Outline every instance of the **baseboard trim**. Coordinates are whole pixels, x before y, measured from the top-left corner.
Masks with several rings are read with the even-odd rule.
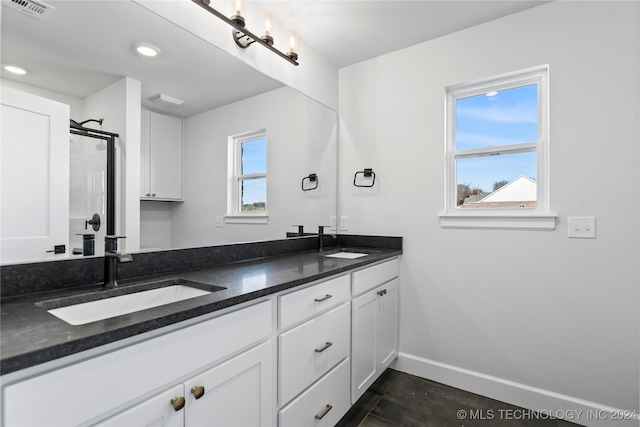
[[[574,423],[590,427],[640,427],[640,418],[637,413],[631,415],[626,411],[573,397],[495,377],[401,352],[396,360],[392,363],[391,368],[437,382],[485,396],[514,405],[558,418],[562,418]],[[497,419],[503,414],[493,412],[493,416]],[[505,416],[518,416],[518,414],[505,414]]]

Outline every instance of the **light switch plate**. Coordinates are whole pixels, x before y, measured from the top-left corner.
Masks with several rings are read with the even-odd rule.
[[[583,238],[596,239],[596,217],[568,217],[568,238]]]

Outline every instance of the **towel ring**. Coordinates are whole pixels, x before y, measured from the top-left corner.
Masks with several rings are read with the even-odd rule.
[[[313,190],[318,188],[318,179],[317,174],[313,173],[312,173],[308,176],[303,178],[301,183],[302,191],[308,191]],[[305,188],[305,180],[307,180],[312,183],[315,183],[315,186],[310,188]]]
[[[375,174],[372,169],[373,168],[366,168],[362,171],[359,171],[355,173],[354,178],[353,185],[357,187],[362,187],[369,188],[374,186],[375,182]],[[370,185],[363,185],[357,184],[357,178],[359,174],[361,174],[365,177],[368,178],[372,178],[372,181]]]

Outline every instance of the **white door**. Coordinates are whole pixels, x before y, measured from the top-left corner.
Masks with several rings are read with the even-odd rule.
[[[172,402],[172,399],[177,399],[184,398],[184,387],[180,384],[133,407],[103,422],[96,425],[96,427],[182,427],[184,424],[184,408],[176,403],[176,407]]]
[[[44,98],[6,87],[1,87],[1,110],[0,159],[1,164],[0,213],[0,263],[8,263],[39,260],[50,260],[68,256],[69,202],[69,106]],[[65,245],[66,254],[57,255],[52,252],[55,245]]]
[[[202,426],[249,427],[272,426],[273,391],[272,362],[272,342],[268,341],[229,360],[185,382],[186,403],[185,410],[185,425],[191,427]]]

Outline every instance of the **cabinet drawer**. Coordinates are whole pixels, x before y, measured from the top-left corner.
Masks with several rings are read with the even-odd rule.
[[[288,405],[279,412],[279,427],[333,426],[339,421],[349,408],[350,371],[349,366],[350,360],[346,359],[319,381]]]
[[[280,329],[284,329],[292,325],[307,319],[316,314],[338,305],[350,298],[349,289],[350,282],[348,274],[307,288],[284,295],[279,297],[279,325]]]
[[[280,357],[279,362],[279,398],[280,404],[285,404],[349,355],[350,347],[350,302],[342,305],[279,336]]]
[[[357,295],[374,288],[381,284],[386,282],[398,276],[398,259],[397,258],[357,271],[353,273],[353,296]]]
[[[175,331],[41,375],[5,387],[3,398],[4,418],[0,423],[6,425],[45,426],[49,427],[77,425],[134,400],[200,368],[206,366],[256,342],[270,336],[272,323],[271,302],[267,301]],[[100,390],[98,399],[92,390]],[[71,401],[71,410],[61,410],[69,407]]]

